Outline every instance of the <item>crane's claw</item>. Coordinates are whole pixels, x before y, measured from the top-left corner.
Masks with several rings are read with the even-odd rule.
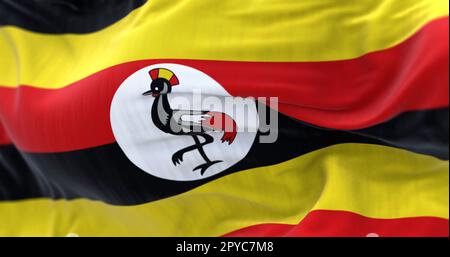
[[[172,161],[175,166],[178,164],[180,164],[183,160],[183,156],[184,152],[180,150],[180,151],[175,152],[172,157]]]
[[[217,163],[222,162],[222,160],[218,160],[214,161],[210,161],[200,165],[194,168],[193,171],[200,170],[200,174],[203,175],[209,167]]]

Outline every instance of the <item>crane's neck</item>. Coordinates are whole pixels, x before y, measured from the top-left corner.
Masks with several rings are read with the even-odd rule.
[[[167,94],[163,94],[156,96],[152,106],[152,119],[159,122],[163,124],[166,124],[168,120],[167,119],[172,113],[173,112],[170,106],[170,105]]]

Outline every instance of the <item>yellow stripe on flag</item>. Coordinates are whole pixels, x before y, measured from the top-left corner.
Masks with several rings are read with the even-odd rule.
[[[60,35],[35,33],[11,26],[3,27],[0,39],[0,69],[2,73],[0,80],[0,86],[15,86],[23,84],[46,88],[59,88],[113,65],[140,59],[190,59],[248,61],[283,61],[294,62],[339,60],[354,58],[367,53],[392,47],[409,37],[428,22],[436,18],[448,15],[448,0],[385,0],[343,1],[329,0],[324,1],[310,0],[303,1],[289,0],[270,1],[250,0],[205,1],[201,0],[177,1],[152,0],[116,23],[98,32],[81,35],[68,34]],[[13,42],[17,60],[11,60],[14,55],[8,42]],[[19,65],[20,69],[16,70],[15,65]]]
[[[82,236],[130,236],[218,236],[237,229],[261,223],[274,223],[297,224],[309,211],[321,209],[350,211],[374,218],[394,218],[424,216],[448,218],[449,214],[449,166],[447,161],[394,148],[364,144],[341,144],[315,151],[280,164],[238,172],[213,181],[190,191],[170,198],[135,206],[113,206],[100,202],[81,199],[68,201],[41,199],[4,202],[0,202],[0,236],[31,236],[35,235],[56,236],[64,236],[71,232]]]

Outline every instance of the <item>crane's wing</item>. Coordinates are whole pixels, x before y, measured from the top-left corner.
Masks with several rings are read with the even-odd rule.
[[[194,126],[195,127],[202,127],[202,121],[203,121],[211,116],[207,114],[210,111],[196,110],[186,110],[175,109],[173,112],[172,119],[178,124],[182,126],[186,129],[192,130]],[[203,130],[205,129],[204,127]]]

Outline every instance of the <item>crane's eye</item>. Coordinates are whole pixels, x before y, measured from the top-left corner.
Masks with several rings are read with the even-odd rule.
[[[157,87],[154,88],[157,90],[159,90],[159,88]]]

